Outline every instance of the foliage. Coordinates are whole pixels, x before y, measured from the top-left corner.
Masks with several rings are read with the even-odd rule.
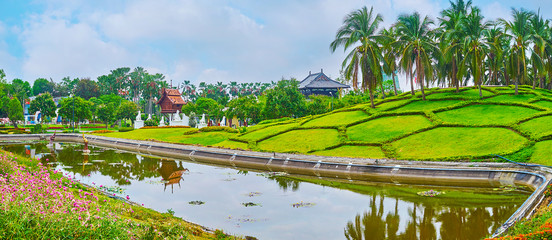
[[[138,112],[138,107],[134,102],[124,100],[119,106],[116,110],[116,111],[115,115],[117,119],[129,119],[133,122],[135,120]]]
[[[34,95],[36,96],[42,93],[46,93],[47,92],[52,93],[54,85],[53,82],[46,80],[48,79],[43,78],[39,78],[34,81],[32,89]]]
[[[88,78],[83,78],[85,79],[80,79],[76,85],[74,92],[75,95],[80,97],[86,100],[88,100],[93,97],[98,97],[100,96],[100,92],[98,86],[98,84],[94,81],[93,81]]]
[[[108,133],[115,132],[111,130],[96,130],[91,132],[93,134],[97,134]]]
[[[202,132],[208,132],[219,131],[223,131],[231,133],[238,133],[239,131],[230,127],[220,126],[208,126],[210,127],[206,127],[199,129]]]
[[[58,113],[64,120],[71,121],[73,118],[73,112],[74,116],[76,122],[80,122],[86,119],[90,119],[92,115],[90,108],[90,103],[82,98],[78,97],[73,97],[69,98],[65,98],[60,101],[60,107]]]
[[[15,129],[16,127],[17,129],[17,121],[24,121],[23,108],[21,104],[21,102],[16,98],[14,98],[9,101],[8,108],[8,117],[12,123]]]
[[[305,111],[306,107],[305,100],[304,96],[300,93],[298,88],[299,82],[294,79],[288,80],[281,79],[274,88],[266,91],[266,102],[263,109],[263,115],[269,119],[285,117],[300,117],[304,116]]]
[[[102,104],[98,105],[97,110],[97,115],[98,119],[105,123],[107,129],[109,122],[116,120],[115,119],[115,110],[114,103],[109,103],[107,104]]]
[[[44,122],[42,121],[47,117],[55,117],[56,115],[56,108],[57,108],[53,99],[50,93],[43,93],[35,98],[30,104],[29,111],[30,113],[34,113],[39,110],[42,116],[40,120],[40,122]]]
[[[31,129],[31,133],[34,134],[44,133],[45,131],[45,130],[41,124],[35,124]]]
[[[150,120],[145,120],[144,122],[144,126],[158,126],[159,124],[159,122],[153,119],[148,119]]]

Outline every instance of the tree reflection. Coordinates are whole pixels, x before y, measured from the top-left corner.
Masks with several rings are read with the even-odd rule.
[[[459,239],[480,239],[489,235],[491,230],[496,229],[513,211],[519,205],[513,206],[485,207],[445,207],[434,201],[426,201],[422,200],[411,204],[407,211],[401,212],[399,209],[399,200],[395,199],[394,208],[384,209],[384,196],[371,195],[370,206],[366,212],[356,215],[353,221],[348,222],[344,230],[345,237],[349,240],[386,239],[392,240],[435,239],[452,240]],[[406,225],[400,229],[401,217],[406,221]],[[441,223],[439,229],[435,228],[437,223]]]
[[[284,190],[284,192],[290,189],[294,192],[299,190],[300,181],[284,177],[278,176],[272,176],[266,178],[275,181],[279,185],[280,189]]]

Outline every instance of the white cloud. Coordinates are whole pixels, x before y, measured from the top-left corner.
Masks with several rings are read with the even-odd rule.
[[[226,71],[219,70],[214,68],[210,68],[206,69],[198,76],[196,84],[200,83],[198,82],[203,82],[213,84],[219,82],[227,83],[232,80],[231,79],[228,72]]]
[[[101,74],[106,74],[111,70],[123,65],[130,64],[132,60],[126,50],[108,42],[102,40],[97,32],[89,25],[82,23],[77,23],[73,24],[63,19],[55,19],[48,17],[38,17],[31,21],[22,33],[23,45],[25,49],[25,55],[24,62],[22,67],[25,79],[32,81],[39,77],[50,77],[56,80],[60,79],[65,76],[78,77],[89,77],[94,78]]]
[[[507,8],[504,6],[499,2],[495,1],[495,2],[490,3],[487,5],[481,7],[483,16],[485,16],[487,20],[495,21],[499,18],[504,18],[502,19],[510,20],[512,19],[511,14],[511,9]]]

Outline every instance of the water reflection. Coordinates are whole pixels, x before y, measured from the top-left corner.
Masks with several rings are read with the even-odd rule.
[[[512,207],[506,206],[480,207],[475,207],[469,208],[440,206],[430,203],[413,203],[409,206],[407,215],[402,215],[399,212],[399,200],[395,198],[395,203],[393,209],[386,209],[384,202],[385,196],[381,195],[372,195],[369,209],[362,214],[357,214],[354,220],[347,222],[344,232],[346,239],[351,240],[365,240],[372,239],[377,240],[384,239],[393,240],[397,239],[406,240],[423,239],[431,240],[435,239],[452,240],[477,239],[490,235],[492,231],[500,226],[511,213]],[[405,230],[400,232],[401,216],[406,219],[406,226],[401,229]]]
[[[171,186],[171,193],[174,193],[174,184],[178,184],[179,188],[180,186],[180,182],[183,178],[182,177],[183,174],[188,171],[188,169],[183,167],[181,162],[179,162],[178,166],[177,163],[173,160],[161,160],[161,166],[162,167],[157,170],[161,175],[164,181],[164,190],[166,190],[167,186]]]

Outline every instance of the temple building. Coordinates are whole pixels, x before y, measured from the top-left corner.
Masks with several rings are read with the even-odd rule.
[[[176,113],[177,111],[181,111],[182,107],[186,103],[183,99],[180,92],[176,89],[170,89],[164,88],[160,91],[162,91],[162,96],[158,102],[157,103],[161,108],[161,113],[171,113],[169,114]]]
[[[305,79],[300,82],[299,89],[303,95],[307,96],[312,95],[325,95],[335,97],[339,95],[338,91],[341,89],[350,88],[350,86],[343,84],[331,79],[324,74],[322,68],[320,73],[311,73],[309,70],[309,75]]]

